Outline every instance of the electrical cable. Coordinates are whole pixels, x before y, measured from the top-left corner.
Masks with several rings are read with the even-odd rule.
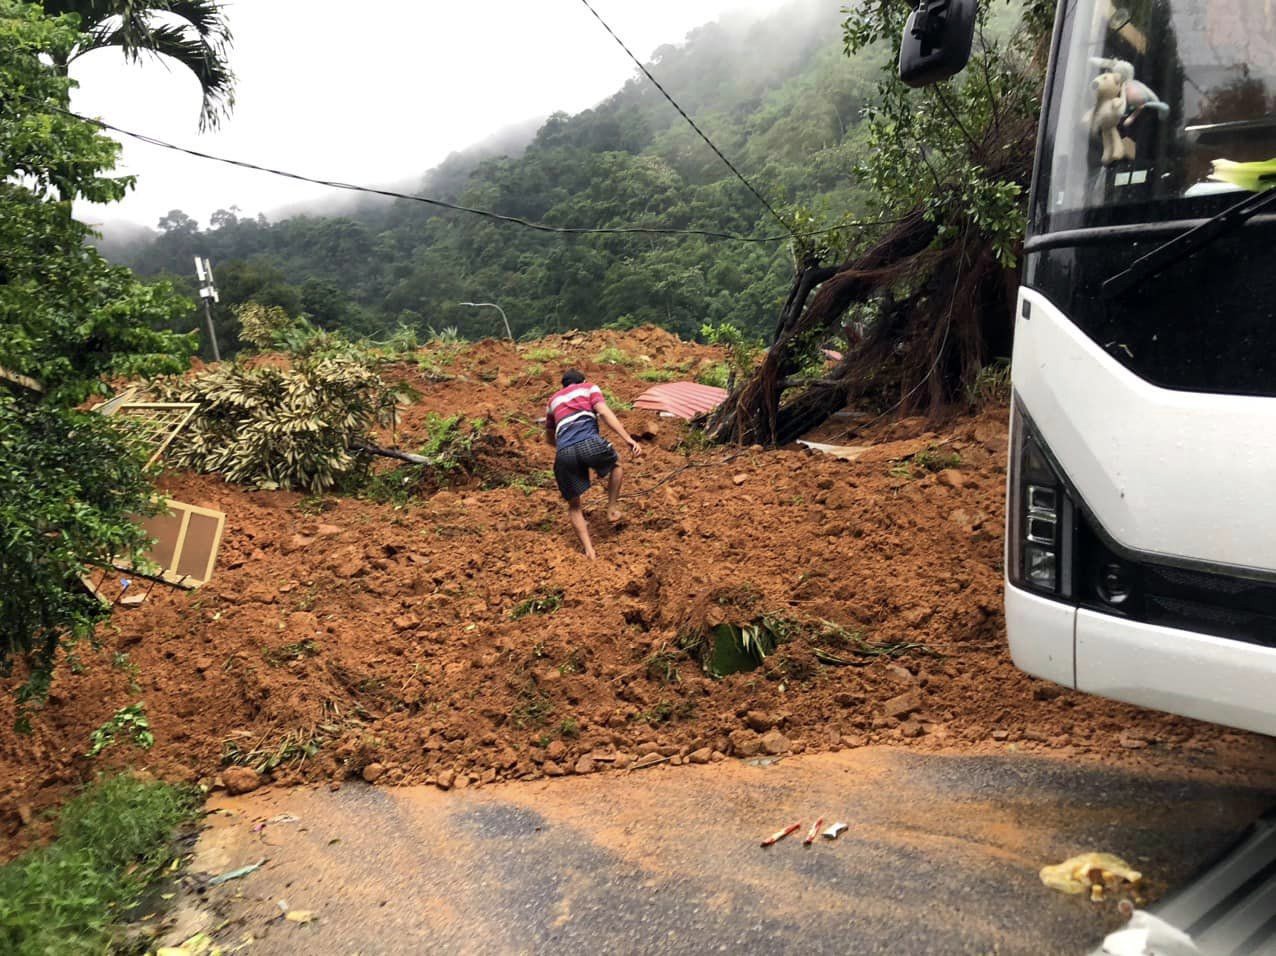
[[[583,4],[638,67],[647,78],[736,177],[755,197],[771,215],[793,238],[797,238],[792,226],[784,220],[768,201],[744,176],[711,140],[654,76],[647,67],[629,48],[601,16],[588,0],[580,0]]]
[[[612,235],[635,234],[692,236],[745,243],[772,243],[827,235],[846,228],[867,228],[901,222],[903,218],[848,222],[840,225],[807,232],[755,237],[711,230],[648,226],[590,227],[557,226],[419,195],[332,180],[327,180],[188,148],[45,103],[39,103],[40,108],[51,110],[111,132],[129,137],[152,146],[177,152],[201,159],[330,188],[417,202],[452,211],[461,212],[521,226],[540,232],[571,235]]]

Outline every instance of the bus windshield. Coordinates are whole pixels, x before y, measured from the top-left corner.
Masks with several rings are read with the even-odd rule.
[[[1251,192],[1276,184],[1276,0],[1062,0],[1065,10],[1052,74],[1032,219],[1035,232],[1193,219],[1212,215]]]

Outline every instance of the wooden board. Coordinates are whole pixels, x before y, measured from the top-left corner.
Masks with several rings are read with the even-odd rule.
[[[191,588],[198,587],[212,579],[216,561],[225,527],[225,513],[169,499],[166,503],[167,512],[141,519],[140,524],[155,543],[145,557],[160,568],[160,572],[152,575],[169,584]],[[127,562],[117,562],[115,567],[147,574],[130,567]]]

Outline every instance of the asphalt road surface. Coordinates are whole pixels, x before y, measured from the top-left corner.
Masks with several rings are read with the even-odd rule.
[[[339,789],[277,791],[215,801],[164,941],[178,941],[199,930],[212,932],[219,945],[255,954],[540,953],[1085,953],[1119,922],[1113,903],[1096,904],[1047,889],[1036,876],[1040,867],[1092,849],[1118,853],[1147,875],[1152,896],[1176,887],[1227,849],[1276,798],[1274,792],[1022,756],[950,757],[869,748],[753,766],[735,762],[610,774],[454,792],[347,784]],[[850,824],[840,839],[804,846],[798,834],[764,850],[760,839],[799,819],[808,827],[818,817]],[[263,867],[242,878],[207,887],[206,877],[266,859]],[[308,924],[283,920],[282,907],[314,914]]]

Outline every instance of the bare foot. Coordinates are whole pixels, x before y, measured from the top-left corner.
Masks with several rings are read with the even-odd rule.
[[[613,525],[617,525],[621,523],[623,519],[623,512],[618,508],[608,511],[608,520]]]
[[[588,560],[596,560],[597,557],[596,552],[593,548],[590,548],[585,551],[585,555]]]

